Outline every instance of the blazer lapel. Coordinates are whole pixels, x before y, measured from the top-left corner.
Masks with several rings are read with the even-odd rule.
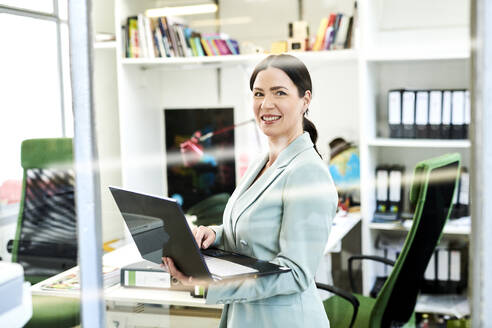
[[[285,148],[279,155],[277,159],[272,166],[268,168],[258,180],[253,183],[254,180],[260,171],[265,165],[267,158],[266,158],[253,169],[244,184],[241,184],[241,188],[238,193],[237,197],[231,204],[231,229],[235,238],[237,222],[246,209],[256,201],[271,184],[284,170],[287,166],[298,154],[307,149],[313,147],[313,144],[310,139],[309,134],[305,132]]]
[[[252,168],[246,172],[246,173],[231,196],[226,206],[224,213],[224,229],[228,230],[230,234],[224,234],[224,236],[232,236],[233,240],[231,242],[235,245],[235,235],[233,232],[234,221],[233,216],[233,211],[234,213],[237,201],[248,188],[252,183],[260,171],[261,171],[268,159],[268,155],[266,155],[262,157],[256,163],[252,163]]]

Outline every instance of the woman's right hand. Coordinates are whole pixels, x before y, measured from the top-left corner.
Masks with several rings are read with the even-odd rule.
[[[204,226],[200,226],[199,227],[195,227],[192,231],[195,238],[196,242],[199,247],[199,248],[206,249],[211,245],[214,243],[216,237],[215,232],[214,230],[208,227]]]

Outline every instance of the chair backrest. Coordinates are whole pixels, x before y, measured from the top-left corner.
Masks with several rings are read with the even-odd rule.
[[[413,312],[426,268],[435,249],[441,237],[443,229],[452,209],[453,199],[459,177],[461,156],[455,153],[423,161],[416,165],[410,195],[410,201],[416,206],[412,226],[406,238],[404,245],[391,273],[378,296],[374,307],[371,313],[370,327],[389,327],[393,324],[405,323],[409,320]]]
[[[32,139],[23,141],[21,148],[21,164],[23,168],[23,182],[20,208],[17,225],[16,235],[13,243],[12,260],[21,264],[24,268],[26,280],[34,283],[65,270],[77,264],[77,228],[74,201],[74,182],[72,142],[72,138],[53,138],[51,139]]]

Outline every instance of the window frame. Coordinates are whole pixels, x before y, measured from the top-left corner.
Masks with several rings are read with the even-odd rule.
[[[32,18],[41,20],[52,21],[56,23],[57,53],[57,63],[59,82],[60,100],[61,117],[61,125],[62,137],[67,137],[66,116],[66,111],[70,109],[65,107],[65,100],[66,96],[65,91],[63,64],[62,33],[62,24],[65,24],[68,28],[68,20],[60,18],[59,7],[58,2],[66,0],[53,0],[53,13],[46,13],[27,9],[14,7],[0,4],[0,13]],[[69,77],[69,72],[66,72],[67,76]]]

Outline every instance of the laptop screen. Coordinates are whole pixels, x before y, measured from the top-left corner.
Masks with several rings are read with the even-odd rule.
[[[173,258],[176,265],[184,273],[192,273],[197,277],[208,277],[209,273],[184,215],[179,205],[172,199],[143,194],[126,190],[110,187],[111,192],[136,244],[141,255],[144,259],[158,264],[162,263],[162,256],[168,256]]]

